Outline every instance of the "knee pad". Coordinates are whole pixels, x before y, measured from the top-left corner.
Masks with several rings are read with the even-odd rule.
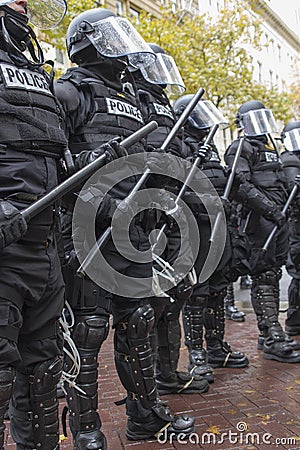
[[[93,351],[94,350],[98,352],[102,344],[106,339],[108,335],[109,331],[109,315],[100,315],[94,313],[90,315],[86,314],[76,316],[76,322],[73,328],[72,337],[76,345],[80,348]]]
[[[152,330],[154,324],[155,318],[154,312],[153,308],[149,305],[145,305],[137,308],[130,317],[128,324],[127,335],[129,339],[135,339],[146,338]]]

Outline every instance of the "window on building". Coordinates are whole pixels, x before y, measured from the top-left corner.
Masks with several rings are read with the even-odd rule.
[[[271,70],[269,70],[269,80],[271,88],[273,87],[273,71]]]
[[[281,61],[281,47],[278,43],[277,47],[278,53],[278,59],[280,63]]]
[[[176,13],[178,8],[177,7],[177,0],[170,0],[171,9],[173,13]]]
[[[258,82],[261,83],[262,83],[262,64],[259,60],[258,62]]]
[[[115,3],[116,10],[116,14],[119,16],[124,16],[124,5],[122,1],[120,0],[116,0],[116,5]]]
[[[65,64],[65,58],[66,60],[65,52],[59,49],[55,48],[55,58],[56,62],[57,62],[63,65]]]
[[[140,14],[139,11],[138,11],[132,7],[130,7],[129,10],[130,18],[135,21],[136,24],[139,24],[139,18]]]

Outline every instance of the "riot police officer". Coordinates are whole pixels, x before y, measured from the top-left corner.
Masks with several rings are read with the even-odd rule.
[[[200,246],[194,266],[197,274],[197,282],[193,287],[192,296],[187,301],[183,311],[183,316],[186,344],[189,350],[189,370],[193,373],[200,374],[210,382],[214,380],[212,368],[223,367],[244,367],[248,365],[248,358],[242,352],[233,352],[230,347],[224,340],[225,329],[224,306],[224,300],[228,283],[226,275],[231,256],[231,249],[228,231],[226,231],[226,242],[222,256],[215,270],[205,282],[199,282],[199,277],[203,268],[211,246],[210,239],[212,231],[209,218],[209,213],[193,192],[187,191],[184,199],[192,210],[196,218],[201,238]],[[188,144],[192,150],[190,157],[195,157],[198,153],[198,149],[203,145],[211,127],[217,123],[222,124],[227,123],[220,112],[210,101],[201,100],[190,116],[184,128],[184,142]],[[210,158],[202,163],[201,170],[205,177],[209,179],[219,196],[223,193],[226,182],[226,176],[216,146],[212,143],[212,149]],[[191,94],[180,97],[174,104],[174,109],[177,115],[182,113],[192,98]],[[203,346],[203,330],[205,326],[206,351]],[[225,211],[230,209],[228,204],[224,202]]]
[[[112,292],[110,287],[117,284],[111,277],[116,271],[131,279],[135,278],[141,293],[144,288],[143,277],[152,278],[152,263],[140,264],[138,260],[128,259],[116,249],[113,239],[109,239],[102,250],[105,259],[113,269],[105,274],[102,267],[95,267],[102,281],[97,284],[87,276],[79,284],[74,276],[70,283],[73,292],[68,292],[68,300],[71,304],[75,318],[72,336],[79,350],[82,363],[79,375],[76,381],[80,391],[65,383],[70,414],[70,426],[77,450],[107,448],[106,439],[101,430],[101,421],[98,413],[97,388],[98,369],[97,358],[101,345],[108,333],[108,319],[111,309],[113,316],[115,360],[118,375],[127,392],[126,411],[128,418],[126,436],[131,440],[148,439],[166,427],[171,432],[187,434],[193,430],[194,419],[187,416],[172,417],[166,407],[158,400],[153,370],[153,361],[149,338],[154,320],[154,313],[147,298],[135,293],[124,294],[124,285]],[[66,38],[69,57],[77,66],[70,69],[56,82],[56,92],[66,113],[66,131],[71,151],[75,155],[85,147],[87,161],[99,145],[114,137],[125,138],[141,127],[143,120],[131,85],[122,83],[121,78],[129,62],[138,66],[154,60],[155,55],[127,20],[116,16],[109,10],[100,8],[86,11],[78,16],[70,23]],[[134,187],[139,177],[134,171],[134,165],[125,165],[131,171],[123,180],[120,165],[108,170],[97,185],[80,196],[82,210],[97,201],[102,189],[110,189],[97,211],[96,229],[99,235],[110,223],[115,209]],[[147,251],[150,247],[143,214],[137,214],[130,227],[130,239],[136,248]],[[128,149],[130,155],[146,151],[144,143],[140,142]],[[73,208],[67,205],[68,210],[64,218],[67,222]],[[120,236],[122,240],[123,233],[122,224],[118,223]],[[70,242],[70,237],[66,236],[66,243]],[[129,284],[129,292],[135,288]],[[131,208],[130,204],[126,204],[126,208]]]
[[[0,245],[1,251],[0,264],[1,279],[0,309],[1,313],[0,340],[0,449],[4,449],[4,432],[3,417],[9,403],[10,428],[17,449],[40,448],[50,450],[59,449],[58,404],[56,396],[56,384],[60,377],[62,368],[62,339],[58,324],[64,301],[64,288],[57,251],[55,236],[55,213],[53,204],[33,218],[27,226],[19,212],[51,190],[58,182],[57,164],[66,146],[66,139],[60,125],[61,121],[58,104],[53,94],[52,78],[43,68],[44,56],[33,30],[28,24],[28,20],[41,28],[54,27],[65,14],[66,6],[64,1],[56,1],[56,12],[52,14],[52,2],[45,4],[23,0],[12,1],[2,0],[0,4],[0,148],[1,199],[0,204]],[[47,8],[47,15],[39,14]]]
[[[193,378],[189,373],[177,371],[180,353],[181,339],[180,313],[183,305],[191,293],[192,289],[189,275],[182,278],[179,274],[172,273],[172,278],[178,276],[180,281],[178,285],[173,287],[170,292],[161,297],[155,297],[150,301],[155,313],[156,322],[151,337],[154,347],[156,362],[156,380],[158,392],[162,395],[179,393],[183,394],[194,393],[202,393],[207,391],[209,387],[208,382],[195,374]],[[136,87],[144,119],[146,123],[154,119],[158,124],[158,128],[147,136],[148,152],[151,148],[155,151],[149,156],[150,164],[154,165],[156,154],[155,149],[159,149],[164,142],[174,125],[176,120],[174,112],[167,95],[168,91],[178,95],[184,92],[185,86],[175,62],[173,58],[164,51],[158,44],[149,43],[150,48],[155,52],[157,59],[153,64],[139,70],[130,70],[131,76]],[[188,221],[182,221],[186,229],[180,231],[174,219],[172,222],[168,221],[168,227],[167,231],[168,241],[163,257],[172,267],[181,246],[184,256],[176,270],[186,274],[186,267],[192,268],[193,264],[191,247],[187,236],[189,236]],[[180,188],[180,183],[167,177],[161,177],[157,180],[152,176],[152,185],[159,184],[176,196]],[[178,135],[170,145],[168,152],[182,158],[187,158],[188,152]],[[160,279],[160,267],[156,267],[158,280]],[[158,158],[157,167],[161,166],[161,162]],[[158,227],[164,225],[162,220]]]
[[[286,186],[284,182],[282,168],[276,148],[270,134],[276,130],[276,124],[271,110],[267,109],[260,101],[252,100],[242,104],[237,113],[236,122],[239,130],[243,132],[243,137],[240,137],[230,145],[225,154],[225,161],[232,168],[238,150],[242,150],[237,162],[237,167],[239,182],[232,191],[233,198],[243,206],[243,222],[242,226],[251,252],[249,257],[250,273],[252,279],[251,294],[251,301],[258,320],[259,336],[258,348],[262,348],[264,358],[290,363],[300,362],[300,354],[294,350],[292,343],[287,341],[285,334],[278,319],[279,311],[279,281],[281,277],[281,268],[286,260],[288,245],[288,226],[284,216],[281,211],[287,199]],[[275,225],[277,225],[277,233],[265,252],[261,250],[265,242]]]
[[[286,267],[289,274],[292,278],[288,290],[288,304],[287,318],[285,322],[285,330],[287,334],[292,336],[300,333],[300,286],[299,282],[300,278],[300,261],[299,257],[300,251],[300,230],[298,225],[300,217],[299,206],[299,193],[292,205],[289,220],[289,249]],[[285,150],[281,155],[284,173],[288,183],[289,191],[293,188],[295,181],[295,177],[300,174],[300,121],[292,120],[285,125],[281,134],[282,140]]]

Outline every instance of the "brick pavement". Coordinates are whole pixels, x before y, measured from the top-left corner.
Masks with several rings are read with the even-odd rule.
[[[226,322],[226,338],[233,348],[244,351],[250,359],[250,366],[245,369],[215,369],[215,383],[210,386],[209,392],[202,395],[176,395],[163,397],[174,412],[193,414],[196,419],[194,441],[187,443],[159,443],[155,441],[129,442],[125,436],[126,417],[124,406],[116,406],[114,402],[123,398],[125,392],[117,377],[113,361],[112,340],[112,332],[103,347],[99,361],[99,404],[103,425],[102,429],[107,437],[109,450],[145,450],[196,449],[210,450],[217,449],[253,449],[266,450],[271,448],[294,450],[300,450],[300,364],[284,364],[263,359],[261,352],[256,349],[257,329],[255,315],[251,312],[247,314],[245,323]],[[236,433],[238,422],[240,427],[247,426],[249,431],[237,434],[236,439],[244,441],[234,443],[233,436],[229,442],[229,432]],[[186,368],[187,363],[187,350],[182,343],[180,363],[180,369]],[[214,432],[209,443],[199,444],[195,443],[197,438],[201,441],[204,432]],[[73,450],[71,436],[61,442],[61,450]],[[8,433],[4,450],[14,450],[15,446]],[[253,433],[254,442],[247,445],[245,441],[246,433]],[[226,441],[221,444],[221,433],[227,433]],[[288,443],[288,438],[293,438],[295,443]],[[276,445],[275,439],[281,439],[280,444]],[[60,400],[61,410],[65,401]],[[248,434],[248,440],[252,437]]]

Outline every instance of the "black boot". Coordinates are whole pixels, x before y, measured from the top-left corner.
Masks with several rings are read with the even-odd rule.
[[[176,394],[180,393],[182,394],[203,393],[208,391],[209,387],[208,381],[196,374],[192,375],[187,372],[178,372],[177,369],[180,355],[181,337],[181,329],[179,317],[184,301],[176,300],[176,302],[168,304],[164,310],[162,317],[158,321],[156,329],[158,346],[156,358],[156,384],[159,395]]]
[[[287,313],[287,318],[285,322],[285,330],[287,334],[291,336],[300,335],[300,280],[293,278],[289,286],[288,293],[288,297],[289,305]]]
[[[126,435],[129,440],[140,440],[154,438],[164,430],[168,433],[181,434],[182,437],[186,437],[194,431],[194,418],[186,415],[178,416],[171,416],[168,410],[158,399],[156,384],[154,376],[153,357],[149,336],[154,324],[154,312],[150,305],[145,305],[137,308],[130,316],[127,321],[120,322],[116,325],[114,338],[115,344],[115,361],[120,380],[127,391],[126,408],[128,419],[126,430]]]
[[[129,418],[128,419],[126,430],[126,438],[133,441],[157,438],[163,433],[168,437],[169,436],[176,440],[176,436],[180,436],[182,438],[191,434],[194,430],[194,418],[185,414],[181,415],[171,415],[168,407],[159,400],[156,403],[150,410],[143,407],[141,402],[137,400],[131,400],[127,399],[126,406],[126,412]]]
[[[229,368],[242,368],[248,366],[249,362],[248,358],[241,352],[233,352],[229,344],[224,341],[225,327],[224,296],[225,298],[226,291],[221,291],[212,296],[209,297],[207,301],[207,306],[204,311],[204,324],[206,331],[205,335],[208,358],[208,363],[214,368],[228,367]]]
[[[244,322],[245,320],[245,313],[239,310],[235,305],[234,290],[233,283],[230,283],[227,288],[227,293],[225,299],[225,317],[228,319],[239,322]]]
[[[189,354],[189,364],[188,369],[193,376],[199,376],[204,378],[210,383],[214,383],[214,379],[212,367],[208,364],[207,357],[207,353],[203,346],[203,311],[206,303],[206,299],[207,298],[193,295],[187,302],[183,309],[183,314],[182,312],[185,337],[185,343],[188,348]]]
[[[263,354],[264,358],[289,363],[300,362],[300,353],[294,350],[292,343],[286,341],[286,336],[278,320],[279,310],[279,282],[281,275],[281,270],[274,270],[272,271],[268,271],[253,278],[253,293],[252,300],[255,305],[255,312],[259,311],[258,324],[264,338],[263,347]]]

